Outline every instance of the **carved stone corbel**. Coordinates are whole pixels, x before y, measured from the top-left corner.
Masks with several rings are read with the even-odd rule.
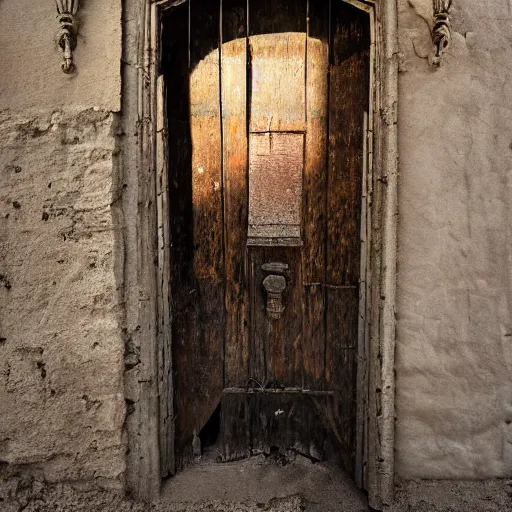
[[[56,0],[58,18],[61,28],[57,36],[58,43],[63,53],[63,61],[61,66],[64,73],[69,74],[75,71],[75,66],[73,62],[73,51],[75,50],[77,43],[77,34],[76,17],[79,7],[79,0]]]
[[[285,309],[282,300],[282,295],[286,287],[286,281],[283,276],[275,275],[268,275],[263,282],[263,285],[267,293],[267,304],[266,308],[269,319],[274,320],[279,320]]]
[[[440,66],[442,55],[446,50],[451,42],[450,9],[452,4],[452,0],[433,0],[434,8],[433,40],[435,47],[435,53],[432,59],[432,64],[435,66]]]

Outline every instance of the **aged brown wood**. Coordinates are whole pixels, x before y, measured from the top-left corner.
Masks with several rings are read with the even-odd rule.
[[[311,388],[320,389],[324,386],[325,350],[325,250],[327,175],[327,148],[328,130],[327,121],[328,83],[328,29],[329,17],[328,2],[321,0],[310,0],[309,5],[307,51],[306,109],[307,125],[305,155],[303,210],[303,236],[304,246],[303,250],[304,294],[304,340],[303,345],[304,367],[304,386]]]
[[[251,325],[250,367],[251,377],[264,386],[276,387],[301,385],[302,375],[302,276],[300,260],[300,247],[249,247],[250,276]],[[263,270],[262,265],[271,262],[280,262],[288,264],[288,268],[284,273],[287,285],[282,297],[283,304],[285,309],[278,320],[270,319],[267,313],[267,297],[263,284],[265,278],[275,272]]]
[[[286,450],[292,450],[314,460],[324,460],[327,456],[324,448],[325,440],[329,437],[333,437],[332,426],[327,419],[324,411],[329,410],[333,397],[328,395],[318,396],[285,392],[281,393],[256,393],[246,394],[251,424],[252,454],[256,455],[261,453],[270,454],[280,452],[282,456]]]
[[[167,13],[166,21],[166,31],[174,36],[164,38],[162,52],[162,66],[168,86],[167,103],[168,135],[168,161],[169,183],[171,199],[169,205],[171,249],[171,293],[172,325],[171,329],[173,368],[173,381],[175,405],[178,414],[175,421],[176,461],[178,466],[185,446],[189,438],[188,434],[193,427],[190,419],[184,412],[188,403],[190,371],[190,365],[196,364],[194,351],[190,360],[186,349],[190,336],[189,331],[196,322],[196,308],[192,291],[195,289],[192,269],[193,249],[192,224],[191,152],[190,129],[190,115],[189,102],[183,99],[189,97],[189,84],[187,79],[189,70],[188,47],[188,5],[183,5]]]
[[[305,76],[306,17],[307,11],[306,0],[291,2],[284,0],[262,0],[250,3],[250,36],[249,40],[251,84],[250,130],[254,132],[275,131],[305,131],[305,93],[304,88]]]
[[[355,416],[355,361],[359,304],[361,185],[364,128],[362,118],[368,103],[368,21],[365,14],[342,2],[332,2],[332,20],[328,1],[251,0],[248,14],[245,0],[225,0],[221,3],[195,0],[190,4],[190,48],[174,39],[166,49],[166,75],[169,81],[169,167],[172,256],[171,274],[173,354],[175,365],[177,459],[182,460],[190,450],[193,431],[200,431],[221,401],[220,450],[222,460],[233,460],[253,453],[292,449],[316,460],[336,453],[347,470],[353,468]],[[176,22],[176,34],[188,34],[188,18]]]
[[[230,461],[243,459],[251,455],[251,440],[249,410],[249,403],[246,393],[224,393],[221,401],[220,446],[220,456],[222,461]]]
[[[296,0],[292,1],[284,0],[250,0],[250,22],[249,35],[282,33],[291,32],[301,33],[305,34],[306,30],[307,0]]]
[[[354,288],[328,289],[328,301],[326,318],[327,345],[326,381],[328,389],[335,391],[335,398],[332,411],[326,411],[326,414],[332,414],[337,427],[337,434],[336,439],[339,443],[338,450],[343,456],[342,460],[345,470],[353,471],[354,456],[355,414],[355,382],[356,377],[355,368],[356,347],[357,339],[358,289]]]
[[[300,245],[300,234],[304,151],[304,135],[292,133],[270,133],[251,134],[249,138],[249,216],[248,236],[250,245],[271,244],[275,243],[275,239],[283,241],[289,245]]]
[[[168,61],[168,76],[173,85],[169,90],[170,170],[171,188],[174,199],[171,203],[172,258],[173,352],[175,360],[176,433],[178,465],[190,450],[194,430],[199,433],[219,403],[223,387],[224,281],[222,194],[221,182],[219,60],[218,40],[219,10],[211,3],[193,2],[190,7],[190,44],[188,36],[189,18],[180,11],[171,17],[174,23],[173,46],[165,49]]]
[[[331,59],[329,101],[329,132],[327,205],[328,217],[326,243],[326,308],[326,386],[338,392],[333,413],[339,429],[346,469],[352,471],[354,462],[355,398],[355,366],[354,361],[357,345],[360,248],[361,187],[364,129],[364,113],[368,108],[368,62],[370,41],[369,24],[365,13],[348,4],[333,1],[331,15]]]
[[[223,359],[225,327],[224,292],[224,242],[221,154],[221,131],[219,41],[220,10],[218,2],[192,2],[190,9],[190,93],[192,160],[193,242],[194,249],[193,268],[196,288],[194,293],[197,313],[197,325],[184,349],[196,351],[198,368],[188,368],[191,381],[186,414],[190,415],[193,427],[199,433],[219,404],[223,387]]]
[[[222,62],[221,67],[222,89],[223,153],[225,205],[226,289],[225,301],[227,314],[226,325],[225,378],[225,386],[244,386],[248,378],[249,343],[248,338],[248,298],[246,252],[248,199],[247,173],[247,102],[246,27],[247,23],[246,10],[247,0],[222,0]]]
[[[158,224],[158,264],[159,270],[158,293],[158,313],[159,323],[158,327],[159,343],[158,371],[160,427],[159,437],[160,441],[160,472],[163,479],[174,472],[174,398],[171,392],[170,384],[172,376],[171,337],[171,321],[169,305],[170,291],[170,226],[166,221]],[[157,82],[157,132],[156,145],[157,151],[156,158],[157,174],[156,178],[157,190],[157,206],[159,219],[166,219],[164,212],[168,211],[169,188],[168,183],[169,176],[167,164],[168,164],[166,94],[165,76],[159,75]]]
[[[305,103],[304,92],[305,70],[305,34],[287,33],[250,36],[252,91],[250,127],[251,132],[280,131],[305,131]]]
[[[359,278],[360,254],[360,242],[361,182],[364,113],[368,108],[368,63],[370,39],[367,14],[344,2],[332,2],[332,63],[330,75],[328,196],[327,274],[328,283],[336,285],[357,285]]]

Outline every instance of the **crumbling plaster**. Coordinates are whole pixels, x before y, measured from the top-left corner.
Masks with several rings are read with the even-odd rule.
[[[0,498],[31,479],[40,482],[77,482],[116,489],[124,488],[126,439],[123,430],[125,407],[123,383],[124,361],[121,210],[118,155],[121,135],[118,114],[120,109],[121,1],[84,1],[79,13],[80,31],[76,56],[77,74],[67,76],[61,70],[61,54],[54,39],[58,29],[55,1],[4,0],[0,1],[0,247]]]
[[[428,24],[424,19],[431,6],[431,0],[399,0],[400,47],[399,112],[399,152],[400,158],[398,276],[396,382],[396,471],[402,477],[443,478],[481,478],[512,475],[512,190],[511,186],[512,136],[512,12],[509,0],[476,0],[454,1],[452,12],[453,42],[440,70],[429,67],[428,55],[431,45]]]

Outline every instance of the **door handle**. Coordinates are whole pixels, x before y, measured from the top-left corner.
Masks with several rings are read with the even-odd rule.
[[[267,293],[267,298],[266,309],[269,319],[274,320],[279,320],[285,308],[282,302],[282,294],[286,287],[286,279],[281,275],[268,275],[263,282],[263,286]]]

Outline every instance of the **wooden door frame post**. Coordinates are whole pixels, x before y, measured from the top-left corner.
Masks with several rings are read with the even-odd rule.
[[[127,346],[137,354],[138,365],[127,365],[125,385],[129,413],[126,422],[129,450],[127,457],[126,485],[129,494],[146,501],[158,496],[163,475],[173,471],[172,462],[164,453],[172,444],[172,417],[166,410],[173,410],[169,405],[161,406],[161,396],[172,397],[171,369],[165,360],[170,341],[166,331],[170,308],[168,293],[164,285],[169,265],[164,226],[168,223],[168,210],[162,206],[162,175],[165,171],[158,142],[158,112],[159,96],[158,72],[162,11],[188,0],[123,0],[123,108],[122,123],[125,133],[120,161],[122,178],[126,191],[123,196],[124,228],[124,275],[126,314]],[[362,244],[364,273],[361,282],[361,316],[358,361],[358,400],[357,483],[368,490],[370,506],[381,511],[392,503],[394,466],[395,322],[398,152],[397,145],[398,55],[397,34],[397,0],[331,0],[348,2],[369,13],[372,27],[370,111],[368,117],[366,164],[363,192],[363,221]]]

